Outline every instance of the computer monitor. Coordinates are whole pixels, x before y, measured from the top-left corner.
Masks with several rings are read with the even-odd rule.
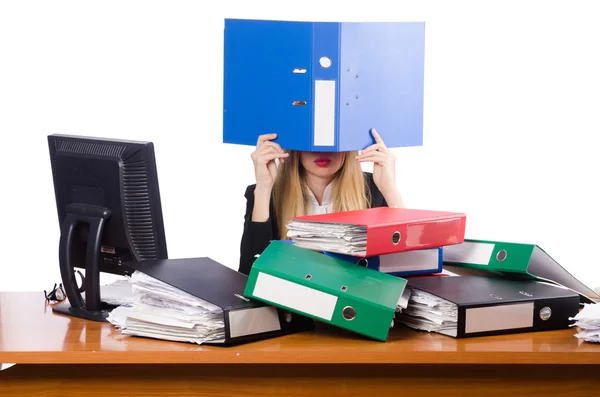
[[[107,321],[108,314],[113,307],[102,302],[100,290],[100,272],[126,276],[132,271],[121,264],[125,262],[155,259],[167,259],[167,251],[153,142],[143,142],[54,134],[48,136],[49,149],[60,230],[59,251],[59,260],[61,276],[68,302],[53,307],[54,312],[95,321]],[[85,277],[80,289],[77,284],[75,268],[85,268]]]

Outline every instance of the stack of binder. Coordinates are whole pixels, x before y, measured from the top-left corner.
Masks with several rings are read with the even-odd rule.
[[[386,341],[396,314],[407,308],[410,296],[406,284],[407,280],[397,275],[405,271],[421,273],[427,258],[433,258],[434,265],[429,264],[431,273],[439,272],[441,264],[440,250],[443,246],[463,242],[466,217],[463,213],[388,208],[383,207],[362,210],[297,217],[291,220],[288,226],[291,244],[284,241],[273,241],[254,262],[244,293],[246,297],[284,309],[381,341]],[[365,262],[363,267],[356,265],[361,259]],[[414,263],[422,269],[409,268]]]
[[[319,250],[326,254],[366,267],[399,277],[407,277],[440,273],[443,269],[443,247],[463,243],[467,216],[461,213],[413,209],[401,209],[380,207],[370,209],[300,217],[294,218],[288,226],[288,236],[295,245],[312,250]]]

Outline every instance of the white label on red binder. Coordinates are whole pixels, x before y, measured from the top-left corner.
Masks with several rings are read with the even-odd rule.
[[[330,321],[333,315],[337,302],[337,297],[333,295],[282,279],[259,271],[254,288],[253,295],[257,298],[263,299],[278,305],[281,305],[294,310]]]

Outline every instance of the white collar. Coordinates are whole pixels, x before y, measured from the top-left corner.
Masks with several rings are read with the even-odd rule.
[[[333,181],[325,188],[323,195],[322,203],[320,205],[310,188],[308,189],[310,198],[309,213],[311,215],[313,214],[330,213],[332,212],[333,204]]]

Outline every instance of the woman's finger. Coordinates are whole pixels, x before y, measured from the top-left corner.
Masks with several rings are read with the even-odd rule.
[[[375,143],[362,150],[361,153],[362,154],[368,153],[372,151],[376,151],[379,149],[383,149],[386,147],[379,143]]]
[[[384,164],[387,163],[388,157],[386,154],[379,152],[374,151],[374,152],[369,153],[364,155],[358,156],[355,158],[360,162],[375,162],[380,164]]]
[[[268,147],[272,147],[276,149],[278,151],[282,153],[284,152],[280,145],[274,142],[268,141],[266,141],[262,143],[259,149],[261,148]]]
[[[259,157],[263,155],[275,155],[280,157],[284,155],[289,156],[289,154],[282,151],[280,151],[273,147],[266,147],[258,152],[256,157]]]
[[[259,156],[263,154],[270,153],[278,153],[282,154],[283,152],[278,151],[275,147],[267,146],[260,146],[262,147],[258,150],[257,151],[257,155]]]
[[[383,145],[383,147],[385,147],[385,143],[384,142],[380,136],[374,128],[370,130],[374,138],[376,143],[379,143]]]
[[[258,157],[257,162],[260,164],[266,164],[271,161],[277,158],[285,158],[289,156],[289,154],[288,153],[280,154],[282,153],[272,152],[274,153],[270,153],[264,154]]]
[[[271,140],[276,138],[278,134],[274,133],[269,133],[271,134],[264,134],[259,136],[257,142],[257,147],[260,146],[263,142]]]

